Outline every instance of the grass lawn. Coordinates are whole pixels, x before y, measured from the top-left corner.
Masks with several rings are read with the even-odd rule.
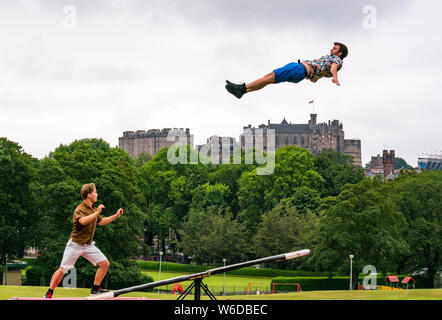
[[[260,277],[242,276],[230,275],[226,272],[225,283],[226,292],[244,292],[250,283],[259,283],[267,289],[269,289],[272,278],[268,277]],[[214,275],[203,279],[203,283],[207,285],[210,291],[214,293],[222,292],[224,283],[224,277],[222,273],[218,275]],[[162,280],[193,273],[161,272],[161,278]],[[159,271],[142,271],[142,273],[152,277],[155,281],[159,280]],[[190,281],[186,281],[181,283],[184,290],[193,283]],[[171,291],[173,287],[173,283],[171,285],[159,287],[163,290],[167,290]]]
[[[316,300],[442,300],[442,289],[418,289],[414,290],[376,291],[317,291],[294,293],[281,294],[251,295],[223,296],[216,297],[219,300]],[[24,297],[43,297],[48,287],[16,286],[0,286],[0,300],[7,300],[11,297],[17,296]],[[90,289],[66,289],[61,287],[56,289],[55,294],[56,297],[84,297],[90,295]],[[125,297],[144,297],[153,299],[170,300],[176,300],[177,296],[170,294],[163,294],[139,292],[122,295]],[[193,296],[189,294],[186,300],[193,300]],[[209,298],[202,295],[203,301]]]
[[[365,290],[357,291],[359,290],[351,291],[346,290],[334,291],[311,291],[296,293],[269,294],[265,295],[237,296],[225,297],[234,300],[248,300],[252,299],[257,300],[442,300],[442,289],[418,289],[414,290],[397,290],[393,291],[389,290]]]
[[[48,289],[47,287],[27,286],[6,286],[0,285],[0,300],[7,300],[13,297],[43,297]],[[90,295],[90,289],[79,288],[77,289],[66,289],[62,287],[58,287],[54,293],[54,297],[60,298],[81,297],[85,297]],[[134,293],[125,294],[124,297],[144,297],[153,299],[170,300],[175,300],[177,297],[171,294],[161,294],[146,292],[132,292]]]

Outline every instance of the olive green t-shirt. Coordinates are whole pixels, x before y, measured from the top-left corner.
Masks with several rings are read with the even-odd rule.
[[[82,225],[78,220],[83,217],[86,217],[96,212],[98,210],[94,206],[90,207],[83,202],[75,209],[73,216],[73,227],[72,232],[69,238],[74,242],[81,245],[88,244],[89,246],[92,242],[97,223],[98,223],[102,220],[101,216],[96,217],[92,222],[86,225]]]

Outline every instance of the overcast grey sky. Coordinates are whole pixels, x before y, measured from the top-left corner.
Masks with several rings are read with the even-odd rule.
[[[376,0],[294,1],[232,0],[216,1],[190,0],[122,1],[118,0],[84,1],[66,1],[22,0],[0,2],[0,136],[16,141],[31,155],[42,159],[61,144],[68,144],[76,139],[98,137],[116,146],[123,131],[171,127],[190,128],[196,143],[201,144],[212,135],[239,137],[244,126],[281,122],[284,117],[291,123],[307,123],[313,107],[307,103],[314,98],[319,123],[337,119],[343,122],[346,138],[361,138],[363,165],[384,149],[395,149],[397,155],[416,167],[418,154],[442,151],[441,104],[442,65],[441,58],[442,2],[435,0]],[[225,79],[235,82],[249,82],[296,59],[313,59],[328,53],[334,41],[346,42],[350,52],[339,75],[341,87],[333,85],[330,79],[322,79],[315,84],[308,82],[272,85],[261,91],[249,94],[238,100],[224,90]],[[375,15],[363,8],[376,8]]]

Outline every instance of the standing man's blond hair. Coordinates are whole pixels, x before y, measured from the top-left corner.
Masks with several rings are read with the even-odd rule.
[[[87,183],[89,184],[84,184],[81,189],[80,192],[82,200],[85,200],[87,198],[88,194],[92,193],[95,189],[96,191],[96,187],[94,183]]]

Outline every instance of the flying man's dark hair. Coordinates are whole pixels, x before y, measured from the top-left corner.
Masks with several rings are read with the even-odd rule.
[[[340,50],[338,51],[342,53],[343,54],[339,57],[343,60],[346,56],[347,58],[348,53],[348,49],[347,46],[342,43],[338,42],[334,42],[334,46],[335,45],[339,46]]]

